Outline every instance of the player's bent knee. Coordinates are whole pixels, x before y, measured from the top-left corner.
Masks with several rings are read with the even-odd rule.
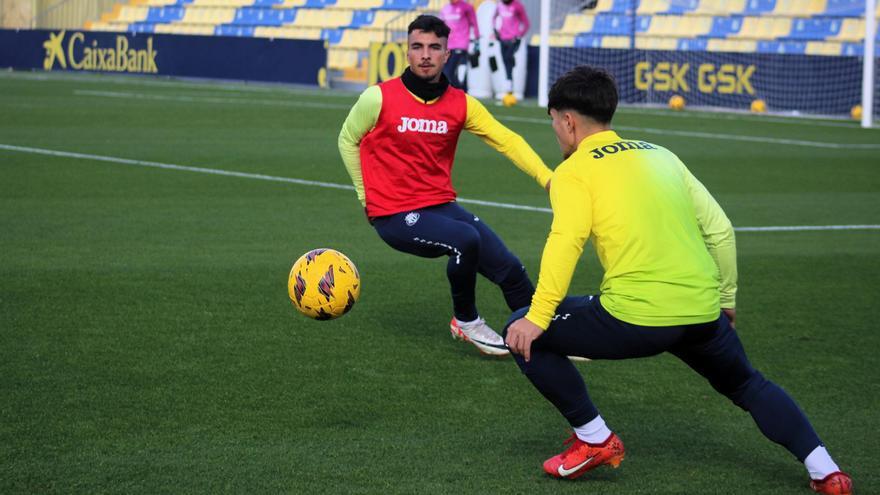
[[[469,225],[464,225],[459,233],[458,239],[455,240],[456,247],[463,253],[474,256],[478,256],[481,248],[481,238],[479,233],[476,229]]]

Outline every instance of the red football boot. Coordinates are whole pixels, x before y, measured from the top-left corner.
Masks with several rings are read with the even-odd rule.
[[[826,495],[852,495],[853,491],[851,478],[848,474],[838,471],[830,474],[821,480],[811,480],[810,487],[816,492]]]
[[[624,445],[617,435],[613,433],[601,444],[590,444],[578,439],[574,433],[564,444],[572,443],[569,448],[562,453],[545,461],[543,465],[544,471],[551,475],[558,478],[575,479],[590,470],[602,465],[607,464],[614,468],[619,466],[625,455]]]

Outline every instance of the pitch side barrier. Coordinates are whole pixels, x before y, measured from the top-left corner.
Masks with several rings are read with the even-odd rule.
[[[603,66],[612,72],[619,84],[621,101],[628,103],[666,104],[672,95],[682,95],[689,105],[749,109],[751,102],[761,98],[772,111],[810,114],[849,115],[852,106],[861,103],[861,82],[862,60],[857,56],[825,56],[794,54],[713,52],[691,50],[670,51],[650,50],[577,48],[551,48],[550,60],[565,61],[560,64],[551,64],[549,79],[550,84],[569,67],[580,64]],[[537,74],[537,64],[529,73],[530,79]],[[537,48],[533,56],[530,52],[530,60],[537,60]],[[533,82],[536,93],[537,80]]]
[[[775,112],[833,115],[849,115],[853,106],[861,103],[861,82],[862,60],[857,56],[823,56],[791,54],[710,52],[693,50],[676,51],[579,48],[550,48],[550,85],[565,71],[581,63],[605,67],[614,75],[619,86],[621,102],[666,105],[673,95],[683,95],[688,105],[748,110],[753,100],[763,100],[767,108]],[[392,42],[371,46],[368,85],[399,75],[407,65],[404,45]],[[538,92],[539,52],[538,46],[528,46],[525,96],[536,97]],[[504,70],[497,61],[489,64],[499,70]]]
[[[98,72],[124,74],[139,74],[288,83],[319,86],[323,84],[328,52],[323,41],[213,36],[200,36],[140,33],[114,33],[73,30],[0,30],[0,68]]]

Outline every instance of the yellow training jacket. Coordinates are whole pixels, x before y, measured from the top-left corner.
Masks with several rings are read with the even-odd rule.
[[[736,249],[732,225],[721,208],[705,188],[673,153],[661,147],[641,141],[622,140],[614,131],[604,131],[585,138],[576,151],[555,170],[550,195],[554,218],[542,257],[537,289],[526,319],[544,329],[548,327],[558,305],[567,293],[573,272],[587,238],[591,238],[605,273],[600,289],[601,303],[610,314],[623,321],[644,326],[668,326],[708,322],[718,318],[721,308],[735,307],[736,279]]]

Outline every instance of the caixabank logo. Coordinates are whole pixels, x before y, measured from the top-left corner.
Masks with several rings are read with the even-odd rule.
[[[63,30],[57,33],[49,33],[49,39],[42,44],[46,54],[42,65],[46,71],[57,67],[63,69],[95,71],[140,73],[155,74],[159,72],[156,60],[158,52],[154,47],[153,36],[147,37],[144,48],[137,49],[132,47],[129,38],[123,35],[116,35],[114,43],[108,46],[101,44],[97,38],[88,38],[84,32],[74,32],[67,36],[67,31]]]

